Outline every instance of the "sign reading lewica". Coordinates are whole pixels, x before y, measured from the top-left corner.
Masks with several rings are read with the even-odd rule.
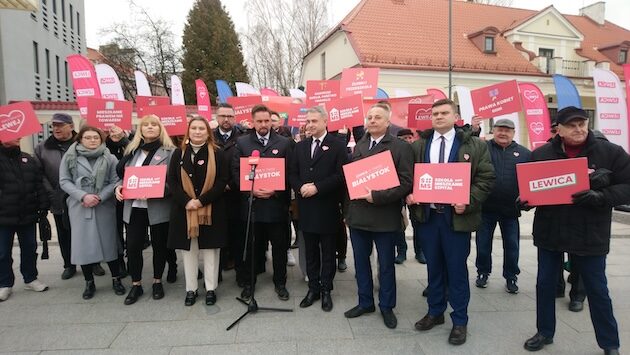
[[[489,119],[498,116],[521,111],[522,110],[518,86],[516,80],[512,80],[470,91],[475,114],[483,118]]]
[[[518,181],[519,193],[522,201],[527,201],[529,205],[534,206],[568,204],[572,203],[572,194],[585,190],[590,188],[588,173],[587,158],[575,158],[571,159],[565,159],[535,162],[517,164],[516,168]]]
[[[89,125],[97,127],[107,131],[114,125],[119,127],[124,130],[131,130],[132,126],[132,114],[133,106],[131,102],[114,100],[108,99],[88,98],[87,104],[88,110],[87,117],[87,121]]]
[[[42,127],[38,120],[34,110],[30,102],[20,102],[4,106],[0,106],[0,140],[5,142],[10,141],[30,135],[41,131]]]
[[[372,190],[383,190],[399,186],[400,184],[392,156],[390,151],[388,150],[342,166],[350,199],[357,199],[365,195]]]
[[[255,170],[254,183],[254,190],[260,190],[258,189],[277,191],[284,191],[286,188],[285,158],[259,158],[259,162]],[[251,168],[249,164],[249,157],[240,157],[240,191],[250,191],[252,186],[252,182],[249,177]]]
[[[469,204],[470,200],[470,189],[471,163],[457,162],[455,163],[442,163],[438,164],[426,163],[418,163],[414,165],[413,193],[413,197],[416,202],[427,203],[458,204]]]
[[[124,199],[136,199],[159,198],[164,197],[167,167],[166,165],[156,165],[156,166],[126,167],[124,175],[122,193]]]

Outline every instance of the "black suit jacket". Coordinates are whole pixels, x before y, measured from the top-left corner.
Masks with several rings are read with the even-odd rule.
[[[348,158],[345,145],[340,139],[328,133],[311,159],[311,149],[313,138],[309,138],[296,144],[293,155],[290,160],[289,179],[291,186],[295,192],[298,201],[299,221],[300,229],[305,232],[312,233],[335,233],[338,229],[338,224],[341,217],[339,204],[342,200],[344,185],[342,166],[347,163]],[[299,192],[301,187],[304,183],[314,183],[318,191],[316,195],[306,198],[302,198]]]
[[[230,174],[225,193],[225,199],[228,212],[228,218],[231,220],[240,219],[240,193],[237,186],[234,183],[234,178],[232,175],[232,171],[233,155],[236,154],[236,143],[238,138],[243,134],[241,130],[236,127],[233,127],[230,137],[225,141],[223,140],[222,135],[218,128],[214,130],[215,143],[220,147],[224,157],[228,163],[228,167]]]
[[[255,132],[239,137],[236,144],[236,151],[233,156],[232,161],[232,171],[233,183],[238,191],[240,188],[240,157],[250,157],[253,150],[260,150],[260,157],[271,158],[285,158],[285,172],[288,172],[288,166],[293,145],[293,141],[285,137],[279,136],[271,129],[269,139],[265,147],[260,143]],[[267,223],[288,221],[288,209],[290,201],[289,189],[288,188],[283,191],[276,191],[275,195],[268,199],[256,199],[254,203],[255,222],[265,222]],[[247,208],[249,192],[243,192],[241,195],[241,220],[247,220]],[[286,180],[288,186],[288,176]]]

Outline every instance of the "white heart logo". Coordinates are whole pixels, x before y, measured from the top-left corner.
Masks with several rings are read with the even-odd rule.
[[[206,91],[202,90],[199,90],[198,95],[199,93],[199,97],[203,99],[204,98],[206,97]]]
[[[527,100],[531,102],[535,102],[539,97],[538,93],[534,90],[525,90],[523,93],[523,95]]]
[[[530,128],[536,135],[540,135],[540,133],[544,131],[544,127],[542,123],[540,122],[533,122],[530,124]]]
[[[15,133],[19,132],[21,128],[25,121],[25,115],[22,111],[18,110],[11,110],[8,114],[4,114],[0,115],[0,131],[5,131]]]
[[[416,120],[424,120],[431,119],[431,114],[432,110],[431,108],[427,108],[425,109],[417,109],[415,117]]]

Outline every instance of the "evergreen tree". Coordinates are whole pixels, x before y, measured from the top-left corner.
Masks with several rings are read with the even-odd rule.
[[[224,80],[232,84],[236,81],[249,82],[247,70],[244,61],[239,38],[235,31],[233,22],[219,0],[197,0],[193,7],[189,12],[183,35],[183,53],[182,62],[184,69],[182,76],[182,83],[187,103],[194,104],[196,99],[195,79],[203,79],[208,88],[212,103],[216,102],[217,91],[214,80]]]

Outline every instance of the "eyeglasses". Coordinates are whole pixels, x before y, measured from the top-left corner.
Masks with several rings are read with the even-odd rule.
[[[218,118],[233,118],[236,116],[232,115],[217,115]]]

